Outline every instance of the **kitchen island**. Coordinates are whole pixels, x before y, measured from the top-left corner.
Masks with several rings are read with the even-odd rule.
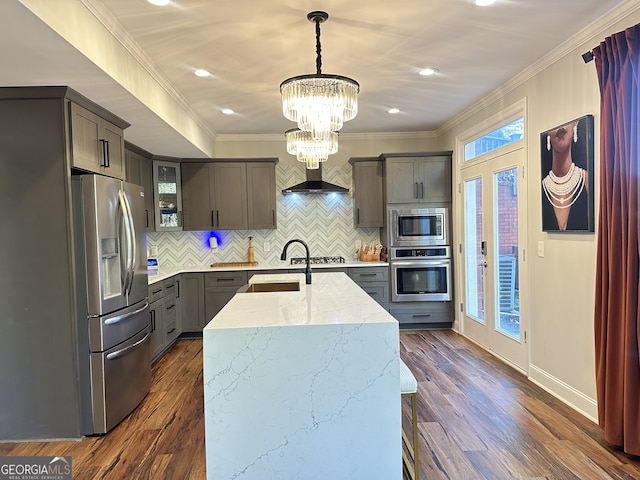
[[[269,283],[277,283],[272,289],[298,289],[293,291],[251,292],[236,294],[203,330],[206,449],[207,478],[211,480],[248,479],[351,479],[402,479],[402,473],[398,322],[344,273],[313,273],[312,285],[305,285],[304,274],[255,275],[250,280],[256,290],[269,288]]]

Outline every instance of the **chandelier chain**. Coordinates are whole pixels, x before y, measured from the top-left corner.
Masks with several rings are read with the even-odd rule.
[[[316,72],[318,75],[321,74],[322,61],[321,56],[320,29],[320,22],[321,24],[319,17],[314,19],[315,24],[316,36],[316,55],[317,53],[316,62]]]

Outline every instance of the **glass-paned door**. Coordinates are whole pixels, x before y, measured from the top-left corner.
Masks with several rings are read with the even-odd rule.
[[[465,303],[468,315],[476,321],[484,324],[485,320],[484,299],[484,260],[482,252],[483,225],[482,220],[482,177],[477,178],[471,178],[465,181],[465,221],[464,225],[465,239],[465,269],[467,273],[465,289]]]
[[[520,309],[522,286],[522,247],[520,239],[524,237],[524,201],[520,191],[525,187],[522,179],[523,153],[519,150],[462,169],[463,240],[462,249],[464,260],[463,284],[464,288],[463,315],[461,329],[465,335],[524,371],[528,369],[524,328],[521,323]]]

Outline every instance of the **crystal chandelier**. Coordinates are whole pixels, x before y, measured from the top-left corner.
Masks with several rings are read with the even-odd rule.
[[[286,118],[297,123],[300,130],[308,132],[314,140],[322,140],[332,143],[331,136],[343,127],[343,122],[353,119],[357,114],[357,96],[359,92],[359,84],[354,80],[344,76],[321,73],[321,59],[320,24],[328,19],[328,13],[320,11],[312,11],[307,16],[308,20],[315,23],[316,39],[316,74],[309,74],[296,76],[283,81],[280,86],[283,105],[283,113]]]
[[[306,132],[296,128],[285,132],[287,143],[287,151],[289,154],[296,155],[298,161],[305,162],[307,169],[315,169],[319,168],[319,163],[327,160],[329,155],[337,152],[338,148],[338,134],[335,132],[330,132],[326,139],[313,139],[311,132]]]

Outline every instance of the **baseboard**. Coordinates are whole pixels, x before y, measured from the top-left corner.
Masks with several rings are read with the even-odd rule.
[[[545,371],[531,364],[529,368],[529,379],[534,383],[546,391],[586,417],[597,424],[597,401],[549,374]]]

